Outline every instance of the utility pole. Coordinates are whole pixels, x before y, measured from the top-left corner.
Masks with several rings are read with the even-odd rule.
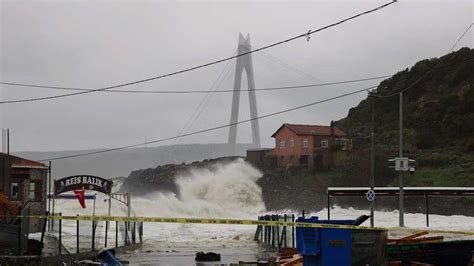
[[[7,128],[6,130],[7,136],[6,134],[7,140],[6,138],[7,148],[7,155],[10,155],[10,145],[9,147],[10,143],[10,139],[9,128]]]
[[[399,158],[403,158],[403,94],[401,91],[399,95],[400,102],[399,105]],[[403,182],[403,178],[402,171],[399,171],[399,225],[400,227],[404,227],[404,201]]]
[[[371,97],[371,110],[372,114],[371,121],[371,155],[370,176],[370,188],[375,194],[374,187],[375,184],[374,179],[375,164],[374,147],[374,120],[375,115],[374,112],[375,98],[372,94]],[[371,227],[374,227],[374,198],[371,202],[370,200],[371,205],[370,214],[370,223]]]
[[[52,174],[51,173],[51,161],[49,161],[48,172],[48,207],[48,211],[50,215],[55,215],[52,213],[51,204],[51,188],[52,190],[51,178]],[[48,227],[50,231],[51,229],[51,224],[52,220],[48,219]]]

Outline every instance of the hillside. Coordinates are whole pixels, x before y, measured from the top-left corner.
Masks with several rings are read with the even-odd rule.
[[[394,183],[394,171],[387,171],[386,159],[392,158],[398,154],[399,95],[396,93],[404,89],[415,81],[423,77],[416,85],[404,92],[403,97],[404,152],[417,161],[417,173],[406,180],[408,185],[439,186],[474,186],[474,49],[463,48],[455,52],[451,53],[440,58],[426,59],[380,83],[377,89],[377,96],[396,95],[388,98],[375,98],[375,121],[374,125],[377,163],[377,180],[380,185]],[[346,130],[353,140],[354,148],[361,151],[368,158],[370,141],[366,136],[370,136],[371,120],[371,99],[362,100],[358,106],[350,109],[347,117],[338,121],[336,125]],[[434,68],[432,73],[424,77],[427,72]]]
[[[431,69],[436,68],[414,86],[405,92],[403,97],[404,153],[417,161],[415,175],[406,174],[404,180],[405,186],[447,186],[474,187],[474,49],[464,48],[439,58],[423,60],[380,83],[376,91],[379,96],[395,94],[392,98],[375,98],[375,186],[399,186],[396,172],[389,167],[387,160],[398,155],[399,92],[423,76]],[[261,169],[265,174],[258,182],[261,187],[266,206],[270,209],[320,209],[326,207],[326,187],[331,186],[369,186],[371,114],[371,99],[367,98],[349,110],[348,116],[335,124],[349,134],[353,141],[353,152],[338,162],[332,169],[325,171],[313,171],[297,168],[287,170]],[[468,207],[474,205],[474,199],[439,198],[432,200],[431,207],[435,212],[447,214],[465,214],[474,215],[474,209]],[[332,201],[340,206],[367,208],[367,201],[363,199],[348,199],[340,198]],[[406,205],[409,212],[423,212],[423,199],[409,198]],[[376,200],[376,208],[397,209],[397,199],[386,198]]]

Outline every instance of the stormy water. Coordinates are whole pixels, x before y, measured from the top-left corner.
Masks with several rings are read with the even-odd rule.
[[[179,190],[179,196],[172,193],[161,193],[147,194],[142,197],[134,196],[131,200],[131,216],[214,218],[255,219],[266,212],[260,187],[255,183],[263,174],[240,158],[229,163],[215,165],[208,168],[192,169],[189,173],[178,176],[176,180]],[[221,253],[224,261],[256,260],[263,252],[253,240],[256,226],[233,225],[169,224],[147,223],[144,226],[144,243],[142,249],[120,257],[136,264],[187,265],[193,262],[195,251],[211,251]],[[93,211],[93,201],[86,201],[87,209],[82,209],[76,201],[57,201],[55,212],[61,211],[63,215],[108,215],[108,204],[106,195],[98,194]],[[454,230],[474,230],[474,217],[430,215],[431,228]],[[375,226],[396,226],[398,222],[398,211],[375,211]],[[368,210],[334,207],[331,212],[331,219],[353,219],[362,214],[368,214]],[[75,250],[76,244],[76,221],[65,221],[63,225],[64,234],[63,239],[66,247]],[[81,247],[84,251],[90,248],[92,227],[90,222],[80,222],[81,234]],[[425,215],[421,213],[407,213],[405,219],[407,226],[421,228],[425,227]],[[111,216],[127,216],[127,206],[116,201],[112,201]],[[96,247],[103,247],[105,239],[105,222],[99,222],[97,229]],[[109,245],[115,245],[115,222],[109,225],[108,241]],[[309,215],[317,215],[323,219],[327,218],[327,209]],[[123,243],[123,225],[119,224],[119,245]],[[279,213],[299,213],[291,210],[280,210]],[[113,189],[118,190],[121,184],[116,182]],[[446,238],[452,239],[461,237],[452,235]]]

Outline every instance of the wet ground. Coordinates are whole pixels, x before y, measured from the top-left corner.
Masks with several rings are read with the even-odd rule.
[[[263,255],[262,251],[257,245],[250,247],[236,247],[206,248],[172,248],[160,250],[148,250],[144,249],[140,251],[138,250],[128,254],[118,255],[119,259],[122,260],[129,261],[131,265],[187,265],[185,266],[194,265],[227,265],[231,263],[237,263],[240,261],[248,261],[246,262],[256,261],[259,257]],[[206,253],[208,252],[212,252],[221,254],[221,262],[211,262],[196,264],[195,259],[195,254],[201,251]]]

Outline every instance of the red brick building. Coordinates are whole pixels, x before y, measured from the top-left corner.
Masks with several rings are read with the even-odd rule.
[[[48,166],[38,162],[3,153],[0,153],[0,217],[0,223],[7,223],[17,216],[20,207],[23,215],[44,215],[46,210],[46,195]],[[40,230],[41,226],[38,219],[32,219],[30,223],[30,232],[36,232]]]
[[[330,126],[314,125],[284,124],[271,136],[275,139],[275,148],[273,153],[277,158],[277,162],[278,166],[283,167],[290,165],[307,165],[308,167],[327,168],[333,164],[333,152],[339,150],[346,150],[350,149],[350,144],[344,132],[337,128],[332,121]]]

